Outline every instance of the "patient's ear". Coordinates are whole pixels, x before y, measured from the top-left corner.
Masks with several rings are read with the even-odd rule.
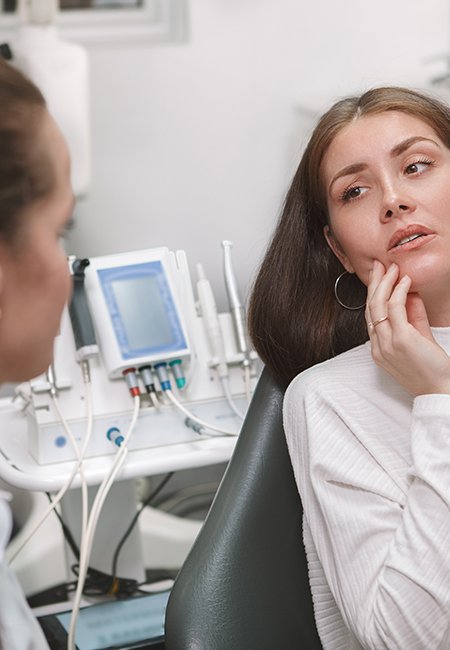
[[[346,271],[350,273],[354,273],[354,269],[347,257],[343,251],[340,245],[334,236],[329,226],[328,225],[324,227],[323,232],[325,238],[329,246],[335,255],[339,260],[346,270]]]

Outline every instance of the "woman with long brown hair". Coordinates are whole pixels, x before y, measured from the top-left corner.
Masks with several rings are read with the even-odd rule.
[[[250,306],[249,323],[254,345],[271,372],[288,387],[284,407],[285,430],[294,472],[304,508],[304,540],[308,559],[317,626],[325,650],[367,648],[450,649],[450,108],[434,98],[410,89],[380,88],[338,102],[318,121],[289,191],[281,217],[255,283]]]
[[[68,150],[63,137],[47,110],[43,96],[31,82],[6,62],[0,60],[0,375],[0,382],[22,382],[45,372],[52,360],[54,339],[58,333],[62,311],[70,293],[70,280],[66,255],[61,245],[61,238],[70,219],[73,207],[73,195],[70,182],[70,164]],[[16,578],[4,561],[4,549],[10,535],[12,523],[7,494],[0,491],[0,648],[7,650],[47,650],[48,646],[37,622],[30,611]]]

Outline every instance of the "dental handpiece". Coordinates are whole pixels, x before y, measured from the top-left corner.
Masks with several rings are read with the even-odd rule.
[[[205,275],[203,268],[201,264],[197,264],[197,273],[198,277],[197,288],[197,293],[202,316],[209,343],[212,356],[216,361],[217,370],[220,377],[228,377],[228,369],[223,338],[216,305],[211,286]]]
[[[85,270],[89,263],[89,259],[75,259],[72,264],[72,269],[73,291],[71,301],[69,305],[69,313],[73,330],[76,349],[77,360],[81,361],[98,354],[98,348],[95,331],[87,299],[84,281],[85,281]]]
[[[250,348],[247,340],[245,322],[245,312],[240,299],[236,280],[232,264],[231,255],[231,249],[233,245],[232,241],[224,240],[222,243],[224,254],[224,272],[225,282],[229,303],[230,311],[234,326],[237,341],[238,349],[244,356],[243,366],[250,366]]]
[[[50,388],[50,393],[53,397],[57,397],[58,395],[58,391],[56,379],[55,371],[53,363],[52,363],[47,370],[46,374],[46,378]]]

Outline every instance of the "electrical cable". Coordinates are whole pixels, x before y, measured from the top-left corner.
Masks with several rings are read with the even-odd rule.
[[[80,553],[79,548],[76,543],[74,538],[70,530],[55,507],[53,507],[54,513],[58,519],[61,526],[64,537],[70,548],[74,556],[79,560]],[[52,503],[52,498],[50,493],[46,492],[49,502]]]
[[[88,566],[88,562],[92,545],[94,533],[103,504],[116,475],[122,466],[126,456],[127,449],[120,448],[113,464],[110,472],[100,486],[97,492],[89,518],[86,537],[80,549],[80,557],[78,581],[72,612],[68,638],[68,649],[75,650],[75,645],[74,640],[76,627]]]
[[[229,373],[226,356],[224,340],[216,304],[211,286],[205,275],[203,268],[201,264],[197,264],[197,272],[198,276],[197,291],[200,309],[204,327],[213,359],[212,366],[217,373],[221,381],[225,396],[233,412],[242,419],[244,416],[233,401],[229,384]]]
[[[187,409],[184,406],[174,395],[171,389],[167,389],[163,392],[175,406],[181,411],[191,420],[197,423],[201,426],[218,432],[222,435],[235,437],[239,435],[239,433],[226,430],[206,422],[194,415]]]
[[[86,534],[80,549],[79,577],[72,610],[68,636],[68,650],[75,650],[75,634],[83,590],[88,568],[88,563],[91,551],[96,528],[104,502],[110,489],[126,458],[128,451],[127,444],[131,434],[134,429],[138,419],[140,404],[140,397],[138,394],[133,397],[134,406],[132,418],[127,432],[122,443],[119,448],[109,472],[105,477],[99,487],[92,505],[87,526]]]
[[[234,401],[231,394],[228,377],[220,377],[225,397],[230,407],[235,414],[242,420],[244,419],[245,415],[237,406]]]
[[[185,378],[186,378],[186,387],[187,389],[190,385],[191,381],[196,369],[197,363],[197,355],[196,350],[192,349],[191,354],[189,358],[189,363]],[[191,346],[192,347],[192,343]]]
[[[144,509],[153,501],[170,480],[174,474],[174,472],[169,472],[163,479],[155,489],[141,504],[139,508],[133,517],[127,529],[118,544],[114,553],[112,564],[112,584],[114,590],[114,585],[117,575],[117,570],[118,558],[123,546],[128,538],[137,522],[139,517]]]
[[[57,396],[56,390],[51,390],[50,393],[55,410],[62,425],[74,449],[77,459],[67,480],[51,502],[49,506],[29,534],[16,550],[9,560],[9,565],[13,562],[25,546],[34,535],[50,514],[61,500],[71,485],[78,471],[80,475],[82,494],[82,535],[85,530],[87,519],[87,508],[88,504],[87,489],[87,485],[82,464],[84,455],[91,436],[93,424],[92,398],[90,378],[89,377],[89,362],[86,360],[81,363],[86,364],[83,370],[87,410],[87,416],[88,424],[83,446],[80,451],[70,428],[59,407],[59,402]]]
[[[151,504],[173,476],[175,472],[169,472],[144,501],[140,505],[138,510],[132,519],[127,529],[118,544],[114,554],[112,574],[107,574],[88,566],[84,587],[83,594],[93,596],[114,594],[115,597],[128,596],[141,591],[140,586],[135,579],[122,578],[118,579],[116,573],[116,569],[119,555],[124,544],[128,538],[143,510]],[[80,554],[79,549],[69,528],[62,518],[57,509],[53,510],[60,523],[65,539],[69,546],[74,556],[79,560]],[[58,586],[58,591],[62,587],[68,592],[76,591],[76,581],[71,581]],[[79,565],[73,565],[71,568],[75,575],[79,576]],[[51,499],[51,495],[47,493],[49,500]]]
[[[244,379],[245,391],[248,403],[251,399],[251,369],[249,365],[247,365],[243,367],[244,375]]]
[[[156,507],[164,512],[177,514],[175,509],[182,503],[196,497],[213,497],[219,487],[220,481],[213,481],[215,482],[204,483],[185,487],[170,495],[165,499],[157,503]]]

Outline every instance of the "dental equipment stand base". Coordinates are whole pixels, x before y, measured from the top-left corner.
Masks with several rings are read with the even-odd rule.
[[[120,541],[137,509],[136,488],[134,480],[128,480],[113,484],[101,512],[89,562],[89,566],[110,576],[115,548]],[[120,553],[120,559],[117,569],[117,576],[136,580],[139,583],[144,581],[145,577],[142,542],[138,526],[135,526],[129,536]],[[72,534],[79,548],[81,533],[81,490],[69,490],[62,499],[62,517]],[[68,568],[78,561],[66,544]],[[93,486],[88,489],[89,505],[90,507],[97,491]]]
[[[44,465],[39,465],[28,451],[26,418],[7,398],[0,401],[0,477],[10,485],[25,490],[56,493],[65,482],[73,466],[73,461]],[[130,492],[132,483],[126,479],[163,474],[167,472],[216,464],[229,460],[237,439],[233,437],[214,437],[203,439],[196,441],[143,450],[130,451],[118,477],[117,490],[124,481],[128,486],[124,489]],[[61,541],[62,535],[54,516],[50,516],[30,543],[35,553],[32,563],[27,560],[30,547],[26,547],[11,567],[20,575],[16,568],[23,561],[23,573],[26,578],[27,568],[39,567],[39,556],[45,556],[52,566],[50,575],[58,574],[56,582],[70,580],[74,577],[68,572],[62,551],[62,541],[53,547],[54,535]],[[139,523],[142,532],[141,551],[133,569],[140,576],[143,569],[148,568],[148,555],[152,553],[148,547],[154,522],[172,522],[175,518],[165,513],[157,513],[150,508],[143,512]],[[109,470],[113,460],[113,456],[101,456],[86,459],[84,466],[85,475],[89,485],[98,485]],[[180,521],[179,525],[183,527],[184,543],[176,549],[175,555],[182,556],[198,531],[197,523]],[[114,522],[131,517],[130,495],[123,497],[125,505],[122,512],[112,506],[110,514]],[[27,594],[38,591],[35,578],[31,577],[24,589]],[[98,537],[106,539],[101,530],[105,526],[110,526],[106,517],[101,519]],[[76,491],[69,499],[79,502],[80,496]],[[174,525],[168,525],[169,536],[174,536]],[[76,476],[72,488],[79,488],[80,480]],[[133,558],[129,558],[126,568],[132,570]],[[51,552],[49,557],[49,544],[55,552],[53,564]],[[48,584],[39,584],[39,590],[52,585]],[[44,535],[47,525],[53,532]],[[42,506],[46,500],[40,493]],[[115,549],[115,537],[112,543]],[[121,564],[120,573],[124,573]]]

